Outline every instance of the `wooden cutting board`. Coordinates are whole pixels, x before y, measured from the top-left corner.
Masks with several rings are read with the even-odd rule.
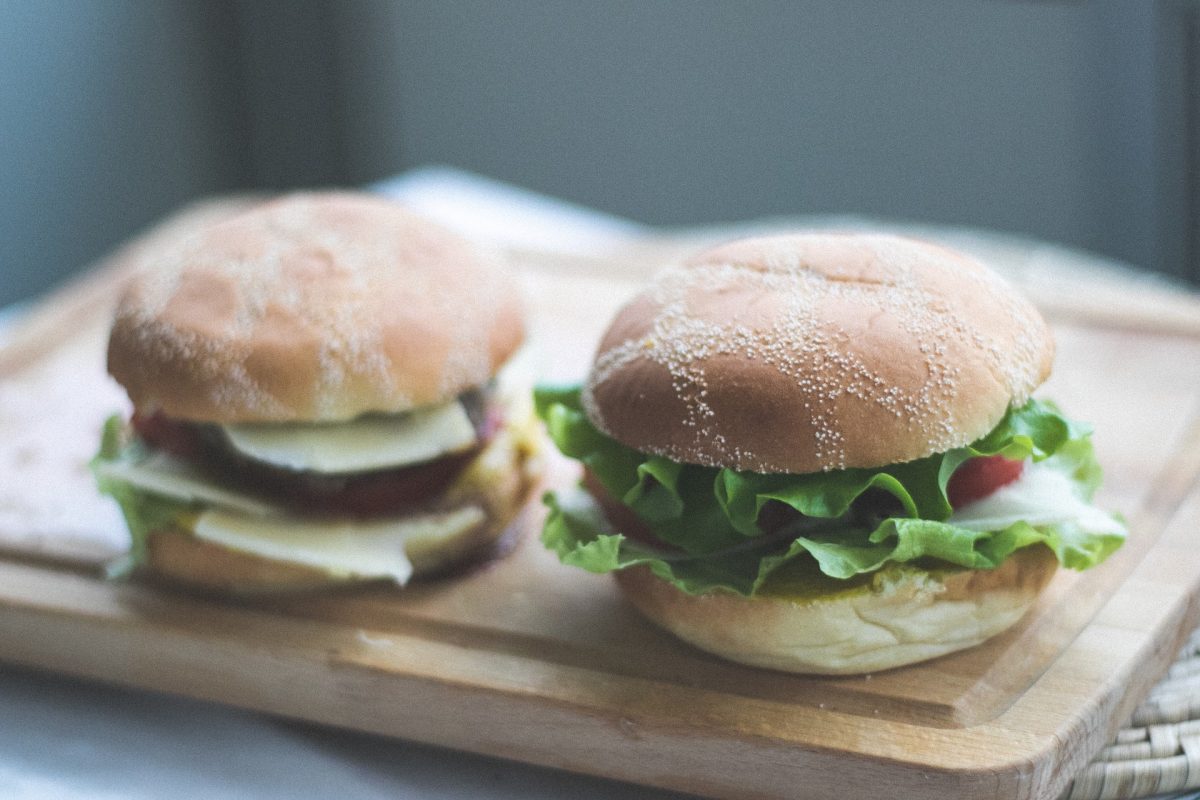
[[[609,579],[560,566],[535,540],[542,510],[534,503],[519,522],[523,538],[511,557],[450,580],[395,589],[378,588],[250,605],[214,601],[144,585],[105,583],[95,566],[105,547],[55,546],[53,530],[25,540],[9,535],[0,565],[0,660],[128,685],[192,696],[281,715],[716,797],[878,798],[891,797],[1053,798],[1108,739],[1173,658],[1184,634],[1200,620],[1200,559],[1196,556],[1200,514],[1200,335],[1169,331],[1110,310],[1096,318],[1074,313],[1053,316],[1058,345],[1057,371],[1043,393],[1097,427],[1096,445],[1107,472],[1099,503],[1126,513],[1134,533],[1126,546],[1098,570],[1058,575],[1032,613],[1017,628],[979,648],[909,668],[853,678],[806,678],[727,664],[677,642],[646,623],[617,595]],[[55,502],[86,517],[98,502],[77,464],[58,466],[36,447],[38,427],[89,438],[115,395],[101,368],[107,314],[122,271],[110,268],[47,300],[0,352],[0,385],[44,393],[45,411],[21,421],[15,404],[0,402],[0,431],[34,430],[21,453],[0,441],[0,488],[34,480],[62,489]],[[530,261],[525,272],[544,372],[558,378],[579,373],[611,312],[637,285],[628,271],[547,266]],[[551,458],[551,483],[574,480],[572,468]]]

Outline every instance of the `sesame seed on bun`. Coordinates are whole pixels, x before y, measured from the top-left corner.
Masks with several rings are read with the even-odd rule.
[[[682,462],[764,472],[804,473],[908,461],[966,444],[990,431],[1011,404],[1021,404],[1049,374],[1054,350],[1051,334],[1038,312],[1003,280],[972,258],[930,243],[887,235],[820,233],[747,239],[716,247],[660,273],[648,289],[622,308],[601,341],[583,396],[589,418],[601,430],[627,446]]]
[[[144,267],[128,286],[117,312],[108,346],[108,368],[139,409],[156,409],[176,418],[218,423],[346,420],[367,412],[400,412],[445,401],[487,382],[523,341],[524,325],[517,286],[495,252],[464,239],[390,201],[361,194],[330,192],[291,195],[211,226],[168,250],[144,254]]]

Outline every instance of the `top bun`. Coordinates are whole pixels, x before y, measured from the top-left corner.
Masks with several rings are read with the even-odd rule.
[[[487,382],[523,341],[524,326],[517,284],[500,257],[385,199],[350,193],[312,193],[283,197],[211,226],[166,250],[143,253],[141,268],[121,299],[108,346],[108,370],[125,388],[136,407],[190,420],[223,423],[261,421],[339,421],[369,412],[397,412],[444,401]]]
[[[1011,404],[1022,404],[1050,372],[1054,345],[1046,324],[1032,305],[980,262],[937,245],[893,236],[824,233],[747,239],[719,246],[658,274],[650,287],[620,311],[602,340],[582,397],[589,417],[597,427],[627,446],[682,462],[768,473],[803,473],[905,462],[966,444],[990,432]]]

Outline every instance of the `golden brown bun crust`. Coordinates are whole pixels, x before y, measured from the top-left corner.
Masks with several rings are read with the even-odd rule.
[[[360,578],[334,576],[318,568],[276,560],[255,554],[231,549],[199,538],[186,531],[167,529],[152,532],[148,535],[145,568],[149,574],[169,582],[212,593],[240,597],[268,596],[322,590],[363,582]],[[512,517],[488,520],[438,546],[425,546],[415,553],[410,547],[408,551],[414,579],[438,573],[483,553],[505,533]],[[514,516],[521,505],[514,505]]]
[[[258,206],[162,250],[142,254],[141,268],[120,302],[108,346],[108,368],[140,411],[160,410],[173,417],[208,422],[345,420],[367,412],[398,412],[444,401],[486,382],[518,347],[525,333],[518,287],[499,257],[386,200],[352,193],[296,194]]]
[[[332,580],[320,570],[302,565],[280,562],[249,553],[237,552],[198,538],[183,530],[165,529],[151,532],[147,538],[146,567],[156,576],[170,581],[216,593],[238,595],[271,590],[296,592],[328,586]]]
[[[1011,403],[1022,404],[1050,372],[1054,345],[1047,326],[1033,306],[979,262],[933,244],[886,235],[806,234],[741,240],[712,249],[657,275],[650,288],[622,309],[603,338],[582,398],[592,423],[623,444],[677,461],[761,472],[802,473],[903,462],[964,445],[989,432]]]
[[[979,644],[1012,626],[1025,614],[1057,569],[1057,560],[1050,549],[1037,544],[1020,550],[994,570],[965,570],[946,573],[928,573],[913,569],[879,572],[869,586],[819,599],[794,600],[770,597],[745,598],[724,592],[692,596],[653,576],[648,568],[640,567],[615,573],[624,595],[651,620],[693,645],[732,661],[791,672],[838,675],[868,673],[922,661]]]

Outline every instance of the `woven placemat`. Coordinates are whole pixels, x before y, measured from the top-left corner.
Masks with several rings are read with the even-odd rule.
[[[1176,661],[1142,704],[1138,706],[1129,722],[1078,776],[1062,797],[1072,800],[1124,800],[1180,792],[1200,787],[1200,628],[1192,633]]]

